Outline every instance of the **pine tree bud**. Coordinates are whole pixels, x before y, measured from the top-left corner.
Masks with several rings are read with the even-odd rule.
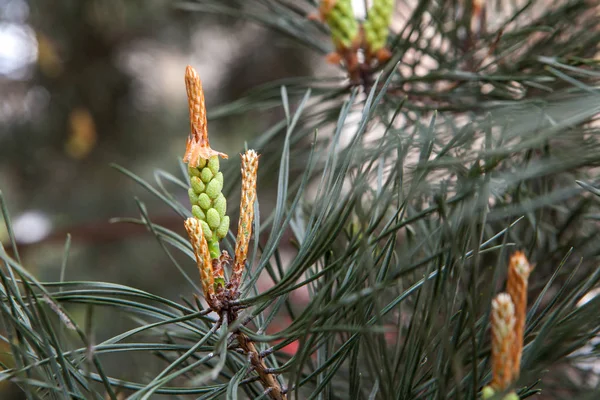
[[[512,348],[512,361],[514,370],[513,373],[516,378],[520,372],[520,367],[523,348],[523,338],[525,326],[527,302],[528,278],[533,268],[529,263],[524,253],[519,250],[510,256],[506,291],[510,296],[514,305],[515,311],[515,344]]]
[[[214,156],[210,158],[208,162],[208,166],[207,166],[212,172],[215,175],[219,172],[220,164],[218,156]]]
[[[227,234],[229,230],[230,223],[230,219],[229,216],[225,216],[221,218],[221,223],[217,229],[216,230],[216,234],[219,239],[223,239]]]
[[[189,188],[191,189],[188,189],[188,197],[189,195],[190,204],[192,204],[193,205],[198,203],[198,196],[195,192],[193,188]]]
[[[358,38],[359,30],[358,23],[355,18],[351,3],[351,0],[322,0],[320,9],[322,18],[330,28],[332,40],[337,48],[351,48],[353,43]]]
[[[214,292],[214,280],[212,263],[209,254],[209,247],[202,231],[201,224],[197,218],[188,218],[184,224],[192,245],[198,268],[200,273],[203,290],[206,299],[210,305]]]
[[[207,211],[206,216],[206,220],[208,224],[211,229],[215,229],[219,227],[221,220],[220,222],[220,217],[218,213],[214,208],[211,208]]]
[[[185,80],[190,118],[190,126],[191,130],[186,145],[186,149],[183,159],[183,161],[188,163],[189,168],[203,168],[211,157],[216,156],[227,158],[226,154],[213,150],[210,146],[208,137],[206,111],[204,95],[201,81],[197,73],[192,66],[187,66],[185,74]]]
[[[366,44],[367,44],[371,53],[375,53],[386,46],[387,38],[389,34],[389,27],[394,9],[394,0],[374,0],[373,5],[368,12],[368,17],[363,26]]]
[[[205,185],[202,181],[198,176],[191,176],[190,179],[191,186],[194,192],[198,194],[199,193],[203,193],[205,190]]]
[[[198,197],[198,202],[197,204],[204,210],[208,210],[211,206],[211,201],[209,197],[206,193],[201,193]]]
[[[192,208],[192,215],[193,215],[198,219],[203,221],[206,219],[206,215],[198,205],[193,205]]]
[[[238,230],[236,238],[235,255],[235,261],[231,280],[235,288],[239,286],[245,265],[250,239],[252,232],[252,222],[254,218],[254,203],[256,199],[256,187],[259,155],[253,150],[248,150],[242,156],[242,191],[240,205],[240,217],[238,223]]]
[[[192,215],[199,220],[201,229],[206,239],[211,259],[217,259],[220,255],[219,245],[218,241],[226,236],[229,229],[229,219],[226,215],[227,201],[222,193],[223,183],[223,174],[219,170],[219,161],[216,155],[209,158],[211,159],[199,161],[199,165],[205,165],[201,169],[189,167],[188,171],[190,175],[190,183],[191,187],[188,191],[188,195],[192,208]]]
[[[481,395],[482,393],[482,399],[485,400],[490,399],[493,395],[494,397],[495,391],[489,386],[485,386],[482,390]]]
[[[202,182],[206,183],[206,184],[211,181],[214,175],[210,168],[206,167],[202,169],[201,174],[201,178]]]
[[[187,66],[185,76],[185,80],[190,117],[190,124],[191,130],[187,140],[183,161],[188,163],[188,172],[191,186],[188,192],[194,218],[189,218],[185,225],[192,241],[199,266],[208,264],[210,260],[218,259],[221,255],[219,247],[219,240],[225,236],[229,228],[229,218],[225,215],[226,209],[226,201],[222,193],[223,183],[223,174],[219,172],[220,166],[219,157],[227,158],[227,155],[214,150],[210,146],[208,138],[207,123],[204,94],[199,76],[192,67]],[[208,269],[204,268],[203,283],[206,292],[207,284],[214,292],[214,286],[212,281],[209,286],[206,276]],[[213,279],[211,265],[210,274],[210,279]],[[197,238],[201,231],[202,240]],[[199,251],[206,253],[199,256]]]
[[[200,177],[200,170],[202,167],[199,169],[195,167],[188,167],[188,173],[191,177],[192,176]]]
[[[489,386],[487,386],[482,389],[481,396],[482,400],[488,400],[492,398],[495,394],[495,391]],[[512,392],[504,396],[502,400],[519,400],[519,396],[516,393]]]
[[[496,296],[492,302],[491,324],[492,340],[492,381],[490,386],[494,389],[503,390],[507,388],[512,382],[514,377],[513,373],[512,350],[515,344],[515,308],[512,300],[509,294],[505,293],[501,293]]]
[[[206,190],[206,194],[207,194],[209,198],[213,199],[217,198],[220,193],[221,195],[221,193],[223,186],[223,176],[221,172],[218,172],[214,177],[207,185]]]
[[[200,225],[202,229],[202,231],[206,239],[209,244],[212,243],[213,236],[212,231],[206,221],[202,220],[200,220]]]
[[[226,199],[222,193],[220,193],[218,197],[214,200],[213,204],[213,208],[217,211],[220,217],[222,218],[225,216],[227,204]]]

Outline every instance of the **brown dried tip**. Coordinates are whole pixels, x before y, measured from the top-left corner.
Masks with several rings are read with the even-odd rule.
[[[233,268],[232,281],[235,285],[239,286],[246,261],[250,238],[252,233],[252,224],[254,216],[254,204],[256,197],[256,185],[259,155],[253,150],[249,150],[241,156],[242,162],[242,190],[240,206],[240,215],[236,240],[235,253],[235,260]]]
[[[528,279],[533,268],[529,263],[523,252],[517,250],[510,258],[508,272],[507,286],[506,289],[511,298],[514,305],[515,315],[515,344],[512,349],[512,360],[515,378],[519,376],[521,359],[523,347],[523,341],[527,304],[527,297]]]
[[[497,391],[506,389],[512,382],[514,378],[513,373],[512,350],[515,340],[514,326],[515,328],[515,312],[513,303],[510,296],[506,293],[500,293],[492,302],[491,326],[492,338],[492,381],[490,385],[493,389]]]
[[[199,220],[193,217],[186,219],[184,224],[191,243],[197,263],[198,268],[200,273],[202,286],[205,298],[210,304],[212,297],[214,294],[214,278],[213,269],[207,242],[203,234]]]
[[[208,160],[211,156],[217,155],[225,158],[229,158],[226,154],[218,152],[210,148],[208,137],[206,112],[204,95],[200,78],[194,68],[188,65],[186,69],[185,80],[189,109],[191,126],[191,130],[187,140],[186,150],[183,159],[184,162],[188,162],[191,167],[198,167],[200,158]]]

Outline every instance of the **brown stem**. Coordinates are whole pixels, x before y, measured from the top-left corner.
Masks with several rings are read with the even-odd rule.
[[[259,353],[251,340],[244,334],[240,332],[237,335],[239,346],[248,356],[252,365],[256,371],[263,386],[268,392],[269,397],[274,400],[286,400],[287,398],[278,382],[270,372],[263,360],[259,357]]]

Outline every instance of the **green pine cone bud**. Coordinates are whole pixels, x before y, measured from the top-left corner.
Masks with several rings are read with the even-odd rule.
[[[215,199],[213,203],[213,207],[218,213],[221,218],[225,216],[227,204],[224,195],[221,193],[219,193],[218,197]]]
[[[351,3],[351,1],[337,1],[335,6],[336,6],[339,11],[344,15],[353,15],[353,11]]]
[[[357,31],[357,27],[356,22],[355,20],[341,19],[343,20],[340,20],[338,25],[341,31],[344,36],[344,39],[350,42],[353,40],[356,35]]]
[[[206,216],[206,220],[208,224],[211,229],[215,229],[219,227],[220,223],[221,223],[219,213],[213,208],[211,208],[207,211]]]
[[[206,221],[200,220],[200,224],[202,228],[203,233],[206,239],[210,246],[210,244],[211,240],[212,242],[213,235],[212,231]]]
[[[490,399],[495,393],[493,389],[489,386],[485,386],[482,390],[481,395],[482,393],[482,399],[485,400]]]
[[[340,45],[340,44],[344,46],[345,47],[349,47],[351,44],[351,42],[345,39],[343,33],[336,27],[330,27],[330,28],[332,39],[332,40],[336,46]]]
[[[192,213],[196,218],[201,220],[204,221],[206,220],[206,215],[198,205],[193,205],[192,208]]]
[[[198,168],[192,167],[188,167],[188,173],[190,177],[197,176],[195,177],[199,177],[200,175],[200,170]]]
[[[212,199],[214,199],[221,193],[223,186],[223,176],[221,172],[219,172],[207,185],[205,193]]]
[[[197,204],[204,210],[208,210],[211,206],[211,201],[209,197],[206,193],[203,193],[198,196],[198,200]]]
[[[504,400],[519,400],[520,398],[516,393],[512,392],[513,393],[510,393],[504,397]]]
[[[214,156],[209,159],[207,167],[211,170],[214,175],[216,175],[219,171],[220,165],[218,156]]]
[[[212,179],[214,175],[210,168],[206,167],[202,169],[201,174],[201,178],[204,183],[208,183]]]
[[[338,0],[334,6],[326,17],[326,21],[329,27],[330,27],[332,40],[337,47],[340,43],[345,47],[351,47],[353,40],[357,38],[359,31],[358,23],[355,18],[351,3],[351,0]]]
[[[218,156],[214,156],[207,160],[201,160],[198,168],[188,168],[191,188],[187,191],[192,207],[192,215],[199,220],[203,233],[208,245],[211,257],[216,260],[220,255],[219,240],[225,237],[229,229],[229,217],[225,215],[227,206],[226,199],[222,193],[223,183],[223,174],[219,171],[220,165]]]
[[[389,33],[389,27],[394,9],[394,0],[374,0],[373,6],[368,10],[368,17],[364,24],[365,35],[365,39],[371,51],[375,52],[385,47]]]
[[[206,190],[205,189],[205,185],[201,180],[200,178],[196,176],[192,176],[190,179],[191,186],[194,192],[198,195]]]
[[[368,43],[372,43],[373,44],[377,42],[377,35],[374,33],[369,34],[371,35],[365,35],[365,37]],[[370,48],[375,48],[374,45],[369,45],[372,47]]]
[[[191,189],[188,189],[188,197],[189,195],[190,204],[192,204],[193,205],[198,203],[198,196],[195,192],[193,188],[189,188]]]
[[[374,31],[379,31],[379,29],[386,23],[380,17],[377,13],[373,13],[369,15],[369,20],[368,20]]]
[[[219,239],[223,239],[227,234],[229,230],[230,220],[229,216],[225,216],[221,219],[221,223],[219,226],[216,230],[216,234]]]
[[[223,178],[223,174],[220,172],[218,172],[213,179],[214,180],[220,181],[219,182],[222,186],[224,181]]]

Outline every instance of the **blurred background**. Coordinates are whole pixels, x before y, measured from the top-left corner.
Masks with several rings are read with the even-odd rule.
[[[326,66],[321,57],[254,24],[211,14],[189,13],[175,7],[176,2],[165,0],[69,0],[54,2],[35,0],[0,0],[0,187],[10,212],[24,265],[42,281],[58,281],[67,234],[73,235],[65,277],[69,280],[100,280],[124,284],[177,299],[179,294],[190,296],[191,289],[170,263],[153,236],[142,227],[109,223],[109,218],[140,215],[133,197],[137,196],[146,203],[155,222],[184,234],[181,218],[135,183],[108,165],[116,163],[151,181],[156,167],[180,176],[179,160],[183,154],[189,123],[183,75],[187,64],[193,65],[203,80],[208,110],[237,98],[256,85],[279,78],[313,74],[313,69],[324,68],[337,75],[336,69]],[[212,147],[231,155],[228,162],[239,163],[238,152],[270,123],[269,114],[244,115],[208,122]],[[110,334],[101,315],[95,315],[97,335]],[[0,241],[6,246],[8,237],[4,224],[0,224]],[[122,330],[127,322],[111,320],[111,329]],[[194,277],[195,266],[187,259],[183,264]],[[180,190],[183,203],[187,204],[186,192]],[[121,365],[124,370],[134,367]]]

